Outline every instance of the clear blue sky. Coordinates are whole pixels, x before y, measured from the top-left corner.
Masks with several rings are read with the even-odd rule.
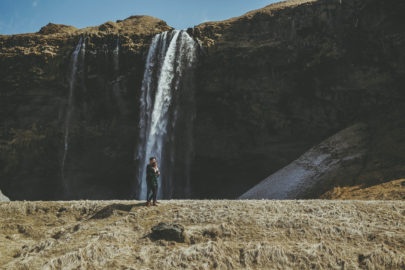
[[[80,28],[102,24],[107,21],[115,21],[119,19],[124,19],[132,15],[150,15],[165,20],[169,25],[179,29],[190,27],[206,21],[223,20],[232,17],[239,16],[251,10],[263,7],[271,3],[278,2],[277,0],[0,0],[0,34],[14,34],[21,33],[36,32],[43,26],[50,22],[61,24],[71,25]]]

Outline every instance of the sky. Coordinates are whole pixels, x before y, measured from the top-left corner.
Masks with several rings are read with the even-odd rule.
[[[59,24],[72,25],[78,28],[99,25],[107,21],[112,21],[121,20],[133,15],[148,15],[156,17],[166,21],[169,25],[178,29],[184,29],[208,21],[213,21],[222,20],[241,15],[249,11],[263,7],[267,5],[279,1],[275,0],[0,0],[0,34],[6,35],[24,33],[37,32],[43,26],[50,22]]]

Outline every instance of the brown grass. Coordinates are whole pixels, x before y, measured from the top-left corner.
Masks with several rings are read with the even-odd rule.
[[[329,199],[352,200],[405,200],[405,179],[400,179],[369,187],[365,187],[360,185],[354,186],[340,187],[336,187],[332,190],[327,192],[320,197],[323,199]]]
[[[405,267],[405,201],[327,201],[319,200],[297,201],[254,200],[250,201],[173,200],[163,201],[159,207],[146,207],[139,201],[82,201],[60,202],[0,202],[0,269],[309,269],[400,269]],[[185,226],[186,243],[167,242],[162,240],[152,241],[147,237],[152,227],[161,221],[178,223]]]
[[[278,10],[286,8],[293,8],[297,6],[314,3],[315,2],[320,1],[318,0],[289,0],[285,1],[282,1],[274,3],[273,3],[262,8],[250,11],[240,16],[234,17],[221,21],[213,21],[205,22],[197,26],[223,24],[228,24],[244,18],[246,18],[250,19],[256,15],[259,14],[271,14]]]

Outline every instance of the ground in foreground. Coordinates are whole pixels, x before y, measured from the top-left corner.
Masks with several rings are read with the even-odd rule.
[[[215,269],[296,269],[300,268],[329,269],[405,269],[405,201],[326,201],[322,200],[286,201],[253,200],[249,201],[209,200],[172,200],[161,202],[159,206],[145,207],[142,201],[80,201],[58,202],[0,202],[0,269],[11,269]],[[152,240],[149,236],[152,227],[160,222],[178,223],[184,226],[185,241],[181,243],[162,240]]]

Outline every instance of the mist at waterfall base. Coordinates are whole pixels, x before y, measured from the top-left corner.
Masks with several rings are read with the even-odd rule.
[[[137,179],[134,189],[137,200],[146,198],[146,167],[150,157],[156,157],[162,173],[158,181],[158,198],[168,199],[173,198],[184,198],[190,196],[190,169],[193,151],[192,146],[192,125],[195,113],[193,81],[193,73],[196,60],[196,52],[197,46],[194,40],[183,30],[176,30],[169,32],[164,32],[155,36],[150,46],[147,58],[141,92],[139,130],[139,136],[135,154],[136,173]]]

